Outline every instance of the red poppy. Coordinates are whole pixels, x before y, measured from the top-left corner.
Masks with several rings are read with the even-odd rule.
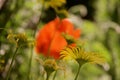
[[[60,55],[59,53],[61,49],[63,49],[66,45],[67,47],[67,43],[66,41],[62,35],[62,33],[66,33],[72,36],[73,36],[74,40],[75,39],[79,38],[80,34],[80,30],[76,29],[75,30],[73,25],[69,20],[65,19],[61,20],[58,18],[54,19],[53,21],[51,21],[42,28],[38,33],[36,40],[36,49],[37,53],[41,53],[46,56],[50,56],[56,59],[58,59]]]

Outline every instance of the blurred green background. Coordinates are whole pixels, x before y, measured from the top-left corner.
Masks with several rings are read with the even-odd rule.
[[[100,52],[105,58],[107,62],[103,67],[96,65],[87,64],[82,67],[79,75],[78,80],[120,80],[120,75],[119,77],[120,71],[120,0],[67,0],[66,4],[62,7],[68,11],[68,18],[74,23],[75,27],[77,27],[81,29],[81,34],[80,39],[84,41],[85,41],[86,49],[93,51]],[[9,34],[9,30],[12,30],[14,34],[15,33],[23,32],[27,35],[28,39],[33,40],[35,39],[35,35],[34,37],[33,34],[37,27],[37,32],[41,26],[55,18],[56,14],[54,10],[50,8],[44,10],[40,10],[42,9],[42,5],[41,0],[0,0],[0,80],[4,80],[10,64],[12,56],[15,49],[15,45],[11,44],[7,39],[7,35]],[[20,48],[13,64],[9,80],[28,80],[27,76],[29,72],[29,65],[31,53],[31,47],[24,47]],[[67,70],[65,72],[61,70],[58,71],[55,80],[73,80],[75,75],[76,74],[78,65],[75,63],[71,61],[65,63],[66,65],[65,66]],[[39,64],[35,59],[36,55],[34,50],[33,55],[31,71],[31,80],[44,80],[43,77],[43,70]],[[52,78],[49,79],[52,80]]]

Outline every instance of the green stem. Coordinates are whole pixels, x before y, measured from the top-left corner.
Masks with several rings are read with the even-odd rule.
[[[47,74],[46,80],[49,80],[49,76]]]
[[[40,16],[43,16],[44,8],[45,2],[43,2],[43,5],[41,9],[41,13],[37,24],[36,23],[37,28],[36,26],[34,33],[33,34],[33,36],[35,36],[37,29],[38,26],[40,22],[42,17]]]
[[[29,65],[28,76],[28,80],[30,80],[31,67],[33,54],[33,45],[31,49],[30,61],[28,67]],[[38,21],[40,21],[35,25],[37,26],[38,26],[38,25],[41,20],[41,16],[43,15],[44,5],[44,3],[41,10],[41,13],[40,17]],[[35,31],[33,32],[33,36],[34,38],[37,30],[37,27],[36,27]]]
[[[82,65],[80,64],[79,63],[78,71],[74,80],[77,80],[80,70],[80,69]]]
[[[49,80],[50,73],[48,71],[47,74],[46,80]]]
[[[32,61],[33,51],[33,47],[32,45],[31,50],[30,59],[28,67],[29,67],[28,72],[28,80],[30,80],[30,76],[31,68]]]
[[[57,72],[56,70],[55,73],[53,77],[53,80],[55,80],[55,79]]]
[[[8,71],[7,75],[6,80],[10,79],[9,78],[12,67],[13,62],[16,56],[17,52],[19,48],[20,47],[17,47],[13,55],[11,63],[9,68]]]

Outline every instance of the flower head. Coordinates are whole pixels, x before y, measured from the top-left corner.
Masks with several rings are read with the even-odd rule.
[[[7,37],[7,38],[11,43],[15,43],[15,44],[18,48],[18,46],[22,46],[25,45],[23,46],[27,45],[28,42],[27,37],[24,33],[21,33],[15,34],[11,32],[10,32]]]
[[[61,20],[58,18],[57,18],[55,19],[52,21],[51,21],[44,26],[41,30],[39,30],[36,40],[36,49],[37,53],[41,53],[45,55],[46,56],[50,56],[56,59],[58,59],[60,56],[60,54],[59,54],[62,49],[69,44],[67,43],[66,39],[62,36],[62,33],[68,34],[74,38],[72,39],[78,39],[80,35],[80,30],[76,29],[75,30],[73,25],[69,20],[65,19]]]
[[[62,17],[67,17],[68,15],[68,13],[66,9],[62,7],[66,4],[66,0],[41,0],[43,5],[45,9],[51,8],[54,9],[54,10],[57,14],[58,15]]]
[[[44,65],[43,65],[46,71],[48,71],[52,72],[58,69],[59,69],[59,67],[55,61],[56,60],[48,59],[46,61],[45,59]]]
[[[60,69],[62,68],[56,63],[57,62],[53,59],[47,59],[43,61],[42,59],[36,58],[36,59],[44,69],[44,72],[46,72],[47,76],[48,79],[52,72],[53,73],[55,71],[59,70]]]
[[[42,0],[45,4],[45,8],[50,8],[48,7],[56,8],[60,7],[67,2],[65,1],[67,0]]]
[[[93,52],[86,52],[83,48],[77,47],[68,46],[67,48],[66,46],[66,48],[62,50],[60,54],[61,54],[61,58],[64,59],[72,59],[78,62],[79,64],[90,63],[102,64],[104,62],[104,58],[98,54]]]

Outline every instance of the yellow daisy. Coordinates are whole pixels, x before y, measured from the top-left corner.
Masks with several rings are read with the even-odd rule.
[[[77,63],[78,61],[79,66],[78,71],[76,75],[74,80],[77,80],[78,76],[78,75],[80,71],[81,66],[86,63],[94,63],[102,65],[100,64],[104,63],[104,58],[98,54],[93,52],[87,52],[81,47],[75,47],[69,46],[67,47],[60,52],[61,56],[60,57],[61,59],[68,60],[72,59],[76,61]]]
[[[72,59],[75,60],[80,64],[89,63],[87,62],[92,63],[100,64],[104,63],[104,58],[98,54],[93,52],[86,52],[83,48],[77,47],[67,46],[69,47],[67,47],[60,52],[61,56],[60,57],[61,59],[68,60]]]

